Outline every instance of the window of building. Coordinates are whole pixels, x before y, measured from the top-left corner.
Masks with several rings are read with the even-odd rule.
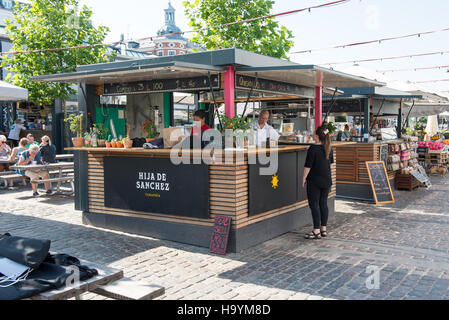
[[[180,54],[185,54],[185,52],[184,51],[180,51]]]
[[[158,45],[159,48],[162,48],[163,46],[162,42],[161,44],[160,42]]]
[[[169,55],[176,55],[176,52],[174,50],[170,50],[169,53]]]
[[[163,56],[163,51],[158,51],[157,54],[159,56]]]
[[[172,48],[175,46],[174,43],[170,43],[169,46]]]

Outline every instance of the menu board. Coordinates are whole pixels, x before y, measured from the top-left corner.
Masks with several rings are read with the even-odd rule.
[[[175,92],[189,92],[203,90],[218,89],[220,88],[220,80],[219,75],[211,75],[211,79],[212,85],[209,81],[209,77],[205,76],[183,79],[168,79],[152,80],[114,84],[104,84],[103,95],[107,96],[110,95],[125,95],[129,94],[152,93]]]
[[[393,203],[395,202],[393,194],[386,170],[385,165],[383,161],[376,161],[372,162],[366,162],[366,164],[371,184],[376,204],[382,204]]]

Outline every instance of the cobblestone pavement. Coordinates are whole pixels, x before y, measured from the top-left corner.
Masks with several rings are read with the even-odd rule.
[[[70,254],[80,258],[124,270],[125,276],[166,287],[166,294],[159,299],[287,299],[296,300],[349,299],[449,299],[449,178],[432,177],[433,187],[410,192],[395,191],[396,201],[395,205],[377,206],[365,203],[337,200],[336,207],[337,213],[329,225],[329,237],[323,240],[307,241],[302,236],[310,230],[310,226],[287,234],[237,254],[229,254],[223,257],[209,254],[208,249],[172,242],[94,228],[82,225],[81,212],[73,210],[73,198],[58,196],[32,198],[30,189],[0,191],[0,233],[9,232],[15,235],[52,239],[52,251]],[[367,280],[370,275],[367,270],[371,265],[380,269],[380,289],[367,289]],[[83,299],[105,299],[91,293],[83,295]]]

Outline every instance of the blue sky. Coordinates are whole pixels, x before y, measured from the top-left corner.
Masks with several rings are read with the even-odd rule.
[[[441,29],[449,27],[449,0],[353,0],[346,4],[277,18],[279,22],[293,31],[295,46],[292,51],[320,48],[356,42]],[[155,35],[158,29],[163,25],[164,19],[163,9],[167,8],[168,0],[149,1],[139,0],[81,0],[81,4],[86,4],[94,10],[94,25],[102,24],[107,26],[112,30],[106,41],[119,40],[122,32],[131,38],[139,38]],[[291,54],[291,60],[302,64],[320,64],[333,61],[341,61],[414,54],[438,51],[449,51],[449,31],[413,38],[349,48],[320,51],[306,54]],[[449,65],[449,54],[445,55],[424,57],[408,59],[365,63],[359,65],[375,70],[398,69]],[[386,73],[387,77],[398,80],[422,81],[440,79],[449,79],[448,69],[426,71]],[[273,13],[303,8],[332,1],[330,0],[303,0],[299,1],[276,0]],[[177,25],[183,30],[189,30],[188,22],[184,15],[182,0],[171,0],[172,4],[175,8]],[[449,81],[431,84],[421,85],[431,90],[449,91]],[[343,69],[352,65],[348,64],[338,67]]]

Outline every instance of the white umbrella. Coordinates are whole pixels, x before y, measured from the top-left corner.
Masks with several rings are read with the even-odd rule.
[[[437,115],[433,115],[428,117],[427,125],[425,130],[428,136],[431,137],[437,134],[438,132],[438,122]]]
[[[20,87],[16,86],[4,81],[0,81],[0,101],[12,101],[27,100],[28,98],[28,90]]]

